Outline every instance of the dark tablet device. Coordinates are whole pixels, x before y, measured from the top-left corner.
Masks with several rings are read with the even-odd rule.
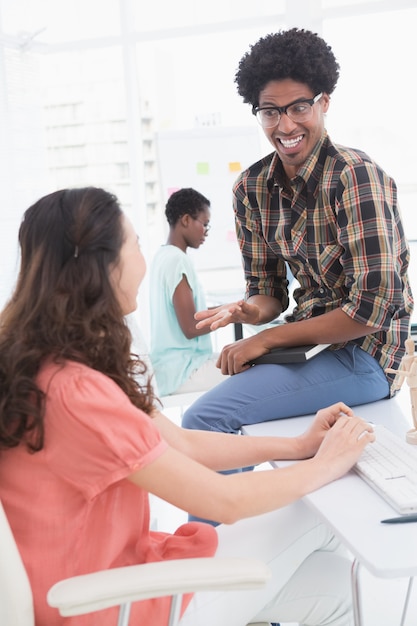
[[[251,365],[264,364],[297,363],[300,362],[304,362],[312,358],[330,346],[330,344],[313,344],[311,345],[305,345],[286,348],[276,348],[250,362]]]

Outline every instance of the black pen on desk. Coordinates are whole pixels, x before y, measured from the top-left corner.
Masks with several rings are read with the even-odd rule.
[[[392,524],[397,524],[408,523],[417,522],[417,513],[411,513],[413,514],[409,514],[398,517],[381,520],[381,523]]]

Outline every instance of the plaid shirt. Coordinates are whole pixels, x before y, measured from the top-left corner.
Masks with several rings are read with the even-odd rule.
[[[241,173],[234,186],[234,206],[237,236],[241,250],[247,286],[246,297],[262,294],[278,298],[284,310],[288,307],[288,282],[286,276],[286,262],[300,285],[294,292],[296,307],[286,321],[297,321],[323,314],[339,307],[350,317],[361,323],[376,327],[378,331],[352,341],[378,360],[382,368],[397,368],[404,353],[404,343],[409,334],[410,318],[413,308],[413,300],[407,274],[409,251],[397,202],[395,182],[363,152],[333,144],[325,131],[314,150],[295,178],[289,181],[285,175],[282,164],[276,152],[265,157]],[[386,375],[391,383],[393,375]]]

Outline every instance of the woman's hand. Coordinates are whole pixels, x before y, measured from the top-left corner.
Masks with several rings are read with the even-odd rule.
[[[314,460],[324,464],[328,481],[336,480],[345,474],[357,461],[366,445],[374,441],[375,437],[372,426],[360,418],[355,416],[341,415],[326,434],[314,458]]]
[[[317,411],[315,418],[310,427],[301,435],[297,437],[297,443],[300,447],[300,454],[299,458],[309,458],[315,455],[321,444],[326,434],[341,416],[348,416],[352,417],[354,413],[351,408],[341,402],[339,402]]]

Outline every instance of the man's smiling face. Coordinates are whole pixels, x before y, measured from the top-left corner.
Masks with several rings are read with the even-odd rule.
[[[325,114],[328,110],[330,98],[325,92],[320,99],[312,106],[311,117],[308,121],[300,123],[292,121],[285,113],[281,115],[278,123],[275,127],[263,129],[266,136],[277,152],[283,163],[286,172],[289,178],[293,178],[299,169],[309,157],[323,133]],[[277,106],[283,107],[300,99],[312,99],[315,95],[307,85],[295,81],[291,79],[286,79],[275,81],[269,81],[259,95],[259,107]]]

